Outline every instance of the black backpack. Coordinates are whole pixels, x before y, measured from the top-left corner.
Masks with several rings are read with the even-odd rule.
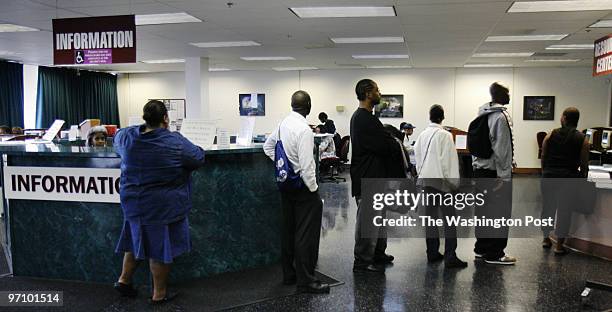
[[[469,127],[467,139],[467,146],[471,155],[475,156],[475,157],[487,159],[491,157],[493,153],[491,141],[489,135],[490,131],[488,123],[488,118],[490,113],[486,113],[488,114],[483,114],[474,119],[470,124]]]

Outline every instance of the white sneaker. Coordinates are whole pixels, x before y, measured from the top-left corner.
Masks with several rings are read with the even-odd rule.
[[[509,265],[513,265],[516,263],[517,259],[513,257],[509,256],[505,256],[498,259],[492,260],[486,260],[485,258],[485,262],[489,264]]]

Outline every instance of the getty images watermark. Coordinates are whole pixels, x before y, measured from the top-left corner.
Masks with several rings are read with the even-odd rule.
[[[459,238],[479,237],[486,238],[513,237],[542,237],[542,233],[548,233],[555,226],[555,214],[542,213],[545,201],[544,189],[548,189],[549,195],[560,189],[578,189],[584,185],[585,179],[546,179],[547,187],[543,186],[543,179],[535,177],[508,180],[496,179],[459,179],[455,180],[433,179],[421,179],[414,181],[407,179],[362,179],[361,200],[357,216],[360,237],[428,237],[432,227],[438,227],[443,234],[445,228],[453,228]],[[583,203],[578,201],[581,196],[575,196],[576,201],[564,202],[558,209],[568,209],[576,213],[582,213]],[[611,237],[612,229],[599,229],[594,235],[601,237]]]

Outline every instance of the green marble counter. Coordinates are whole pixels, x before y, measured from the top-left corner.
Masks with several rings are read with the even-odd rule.
[[[273,163],[263,153],[261,144],[247,148],[233,147],[227,150],[206,150],[205,165],[194,173],[192,193],[193,208],[189,216],[193,251],[174,260],[171,277],[174,282],[271,264],[280,260],[280,196],[275,184]],[[123,220],[122,211],[119,204],[60,201],[18,200],[9,200],[6,208],[8,237],[14,275],[103,282],[113,282],[120,272],[122,256],[114,253]],[[111,148],[96,148],[43,145],[0,146],[0,154],[6,155],[8,166],[119,168],[120,160]],[[138,281],[148,282],[146,264],[142,266]]]

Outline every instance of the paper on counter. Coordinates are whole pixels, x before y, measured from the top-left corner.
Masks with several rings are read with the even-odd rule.
[[[255,119],[254,117],[241,117],[239,132],[236,140],[236,144],[242,146],[250,146],[252,142],[254,129]]]
[[[456,149],[467,149],[467,135],[456,135],[455,137],[455,141]]]

